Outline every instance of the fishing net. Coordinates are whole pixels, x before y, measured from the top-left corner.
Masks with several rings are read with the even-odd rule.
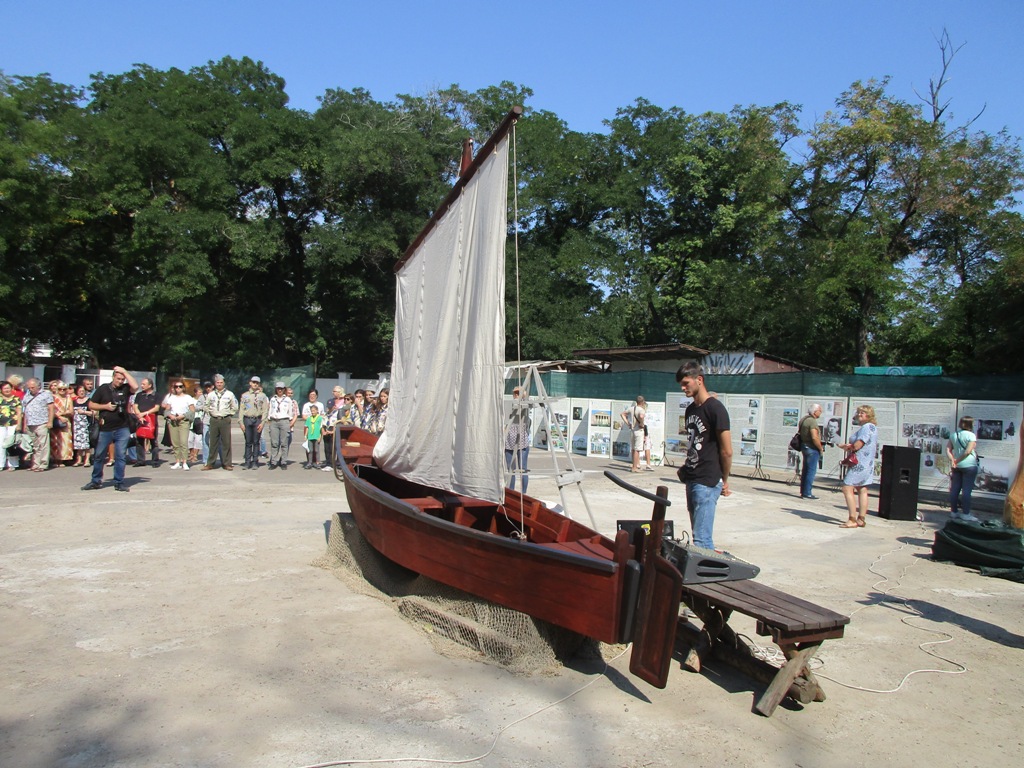
[[[329,569],[354,591],[392,603],[401,616],[425,633],[437,653],[454,658],[476,658],[498,664],[517,674],[554,674],[569,657],[611,656],[612,648],[569,631],[535,619],[526,614],[499,606],[414,573],[383,557],[362,536],[350,514],[335,514],[331,520],[326,553],[312,564]]]

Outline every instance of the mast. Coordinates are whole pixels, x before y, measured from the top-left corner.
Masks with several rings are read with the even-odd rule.
[[[463,143],[463,151],[460,166],[460,177],[466,174],[472,162],[473,156],[473,140],[471,137],[467,137]]]

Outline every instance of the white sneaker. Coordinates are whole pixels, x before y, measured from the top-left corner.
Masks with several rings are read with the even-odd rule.
[[[959,517],[960,521],[965,522],[969,522],[976,523],[981,522],[979,518],[974,515],[969,513],[967,514],[961,513]]]
[[[962,519],[962,514],[959,512],[951,512],[949,515],[949,519],[954,521],[958,521]]]
[[[187,463],[182,463],[181,468],[185,471],[189,471],[190,469]]]
[[[181,465],[179,463],[175,462],[176,463],[171,464],[169,468],[173,470],[178,469],[179,469]]]

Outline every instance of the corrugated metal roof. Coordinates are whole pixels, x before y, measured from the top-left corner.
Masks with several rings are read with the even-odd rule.
[[[580,350],[574,350],[574,354],[580,356],[608,362],[623,361],[673,360],[688,357],[698,358],[708,355],[711,351],[680,343],[665,344],[618,348]]]
[[[557,371],[572,372],[595,373],[604,372],[607,366],[605,362],[595,359],[571,359],[573,360],[533,361],[506,361],[505,368],[505,378],[510,378],[515,375],[515,371],[536,366],[540,372]]]

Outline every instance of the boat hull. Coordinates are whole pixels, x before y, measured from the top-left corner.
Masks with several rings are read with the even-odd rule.
[[[581,525],[546,509],[536,499],[508,490],[504,505],[490,505],[473,499],[409,484],[388,475],[372,464],[373,435],[350,428],[339,428],[342,467],[349,507],[361,533],[381,555],[410,570],[466,592],[608,644],[625,641],[630,632],[622,618],[633,613],[625,608],[636,600],[636,582],[628,565],[635,554],[624,531],[614,542]]]

